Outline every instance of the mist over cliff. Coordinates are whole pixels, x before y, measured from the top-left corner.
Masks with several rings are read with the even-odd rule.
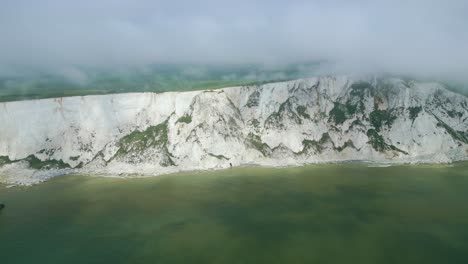
[[[282,65],[306,61],[329,61],[336,64],[335,68],[343,73],[359,73],[372,71],[427,76],[466,80],[468,35],[466,30],[468,7],[468,2],[463,0],[359,1],[340,0],[324,1],[319,0],[265,1],[224,1],[204,0],[195,2],[182,0],[171,1],[89,0],[76,1],[66,0],[19,0],[2,2],[0,10],[0,34],[2,41],[0,49],[0,75],[22,74],[28,70],[41,71],[53,74],[61,74],[82,82],[87,80],[80,71],[84,66],[103,69],[143,67],[153,64],[247,64]]]

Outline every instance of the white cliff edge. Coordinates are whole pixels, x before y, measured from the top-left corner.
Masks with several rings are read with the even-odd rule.
[[[312,163],[356,160],[389,163],[445,163],[468,159],[468,98],[446,90],[441,84],[409,82],[392,78],[356,78],[347,76],[304,79],[260,85],[190,92],[140,93],[71,97],[0,103],[0,182],[20,184],[33,184],[54,176],[69,173],[83,173],[105,175],[157,175],[186,170],[216,169],[249,164],[272,166],[286,166]]]

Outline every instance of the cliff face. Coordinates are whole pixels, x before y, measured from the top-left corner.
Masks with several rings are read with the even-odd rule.
[[[34,182],[53,175],[74,171],[89,173],[130,174],[158,174],[182,170],[222,168],[250,163],[266,165],[290,165],[319,162],[351,160],[369,160],[383,162],[447,162],[468,159],[468,98],[449,91],[439,84],[407,82],[397,79],[368,78],[360,79],[342,76],[315,78],[253,86],[227,88],[218,90],[177,93],[172,92],[159,94],[143,93],[76,97],[0,103],[0,181],[15,182]]]

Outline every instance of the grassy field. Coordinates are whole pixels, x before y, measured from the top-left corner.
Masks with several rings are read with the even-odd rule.
[[[19,74],[13,77],[0,77],[0,102],[70,96],[92,95],[133,92],[155,92],[178,91],[188,91],[206,89],[214,89],[232,86],[261,84],[267,82],[287,80],[308,76],[307,72],[313,72],[314,64],[302,64],[279,67],[267,67],[255,65],[155,65],[144,68],[132,68],[104,70],[73,68],[71,73],[53,74],[41,72],[37,73]]]
[[[52,73],[44,72],[18,71],[16,75],[8,76],[0,76],[0,102],[73,96],[96,95],[135,92],[152,92],[185,91],[208,89],[215,89],[232,86],[264,84],[262,83],[289,80],[320,75],[320,62],[278,66],[244,65],[155,65],[142,68],[134,68],[128,67],[103,70],[101,69],[73,68]],[[468,96],[468,86],[454,82],[440,81],[449,89]],[[413,77],[398,77],[408,79],[416,79]],[[419,79],[423,81],[433,81],[435,80]]]

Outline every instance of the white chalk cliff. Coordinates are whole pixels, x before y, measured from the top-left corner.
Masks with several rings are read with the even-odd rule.
[[[0,103],[0,181],[14,183],[34,183],[55,175],[72,172],[111,175],[154,175],[184,170],[224,168],[246,164],[282,166],[321,162],[356,160],[405,163],[410,162],[432,162],[437,163],[464,160],[468,159],[468,97],[447,90],[438,83],[420,83],[392,78],[339,76],[314,78],[252,86],[234,87],[208,91],[153,93],[138,93],[60,98]]]

